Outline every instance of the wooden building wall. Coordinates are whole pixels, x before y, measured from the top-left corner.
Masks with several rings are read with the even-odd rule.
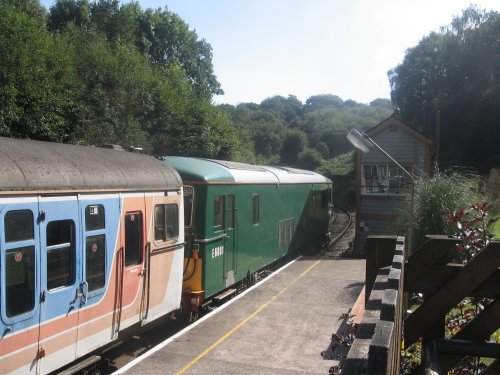
[[[396,166],[388,158],[376,149],[372,149],[367,153],[358,152],[357,156],[356,203],[357,208],[356,243],[357,252],[364,254],[367,235],[380,235],[389,234],[393,227],[400,210],[408,210],[411,187],[409,180],[402,184],[403,189],[385,188],[381,187],[379,192],[378,189],[362,188],[367,185],[366,180],[362,178],[363,165],[379,165]],[[411,128],[400,120],[392,116],[367,132],[368,136],[404,167],[410,170],[416,178],[430,174],[431,164],[432,141],[420,133]],[[402,234],[393,232],[390,234]]]

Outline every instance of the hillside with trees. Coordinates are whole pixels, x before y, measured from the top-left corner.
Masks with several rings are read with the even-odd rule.
[[[440,132],[439,139],[440,150],[439,159],[441,166],[456,165],[472,167],[485,174],[490,168],[500,167],[500,14],[494,11],[489,12],[470,6],[461,16],[455,17],[449,26],[442,27],[440,32],[434,32],[423,38],[418,45],[408,49],[403,62],[389,72],[392,100],[401,110],[400,117],[435,140],[439,113]]]
[[[242,103],[238,105],[214,105],[213,98],[223,90],[214,73],[211,44],[201,38],[178,16],[165,8],[143,10],[137,2],[121,3],[117,0],[57,0],[48,11],[36,0],[0,0],[0,136],[94,145],[108,143],[139,147],[151,155],[185,155],[261,163],[280,164],[317,170],[331,177],[349,174],[352,169],[352,147],[345,142],[345,132],[353,127],[364,129],[374,126],[393,113],[393,103],[400,108],[399,118],[432,138],[436,138],[437,113],[440,113],[440,166],[453,165],[471,166],[484,173],[500,165],[499,141],[500,137],[500,14],[469,7],[448,26],[423,38],[418,45],[408,49],[403,62],[389,72],[392,100],[375,99],[369,105],[342,99],[332,94],[311,96],[304,104],[293,95],[269,97],[260,103]]]
[[[122,4],[116,0],[102,0],[95,2],[84,0],[58,0],[48,11],[35,0],[1,0],[0,6],[0,135],[68,143],[95,144],[113,143],[125,146],[139,146],[151,154],[187,154],[228,159],[245,159],[246,155],[245,140],[237,132],[224,112],[212,105],[212,96],[223,92],[213,72],[211,46],[205,41],[200,39],[181,18],[165,9],[143,11],[136,2]]]
[[[329,95],[313,96],[303,103],[293,96],[268,98],[259,104],[244,103],[237,106],[212,104],[213,96],[224,93],[214,74],[211,45],[196,35],[182,19],[165,8],[143,10],[137,2],[121,4],[118,0],[57,0],[48,11],[35,0],[1,0],[0,8],[0,135],[68,143],[99,145],[107,143],[141,147],[147,153],[159,155],[184,155],[263,163],[281,164],[312,169],[323,166],[325,173],[330,174],[332,158],[352,150],[345,142],[345,131],[352,127],[371,127],[393,112],[390,100],[378,99],[367,105]]]
[[[289,165],[313,170],[327,164],[329,160],[347,152],[351,152],[352,148],[346,140],[346,132],[353,127],[367,129],[379,123],[393,112],[391,102],[386,99],[378,99],[367,105],[358,103],[352,100],[344,101],[337,96],[329,94],[309,97],[304,104],[291,94],[287,98],[280,96],[276,96],[266,99],[259,104],[251,103],[243,103],[236,106],[226,105],[220,106],[230,117],[241,133],[249,137],[254,142],[256,163],[261,163]]]

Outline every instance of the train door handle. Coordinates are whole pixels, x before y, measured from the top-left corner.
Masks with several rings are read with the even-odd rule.
[[[6,326],[4,329],[4,331],[1,337],[3,337],[12,332],[12,328],[10,326]]]
[[[88,282],[85,281],[80,284],[79,290],[77,288],[77,297],[80,298],[81,302],[82,305],[87,303],[88,299]]]

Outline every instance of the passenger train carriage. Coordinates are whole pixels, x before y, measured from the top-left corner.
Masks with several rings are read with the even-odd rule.
[[[182,184],[178,173],[154,158],[143,155],[99,148],[0,138],[0,373],[47,373],[115,340],[128,328],[144,325],[180,307],[184,251]]]
[[[224,296],[235,292],[233,285],[287,254],[308,246],[313,241],[324,239],[328,232],[331,216],[332,182],[318,173],[288,168],[255,166],[246,164],[184,157],[163,157],[164,161],[179,172],[184,184],[185,236],[187,244],[185,252],[183,297],[184,307],[192,316],[196,317],[201,305],[220,293]]]

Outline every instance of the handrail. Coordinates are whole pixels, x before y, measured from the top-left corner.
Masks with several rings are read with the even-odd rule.
[[[206,239],[195,239],[194,241],[198,243],[202,243],[204,244],[214,242],[221,239],[227,238],[228,236],[227,234],[223,234],[212,238]]]

